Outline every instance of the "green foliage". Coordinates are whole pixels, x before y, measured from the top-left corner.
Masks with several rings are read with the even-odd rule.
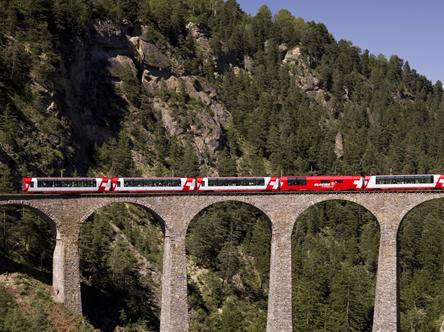
[[[188,141],[184,148],[175,140],[170,141],[170,147],[169,154],[171,157],[170,161],[172,173],[174,176],[193,177],[200,175],[199,168],[199,161],[194,149]]]
[[[85,287],[82,291],[82,295],[85,299],[84,308],[86,315],[93,325],[102,329],[112,329],[118,325],[130,328],[146,330],[158,329],[159,321],[159,300],[155,295],[159,290],[159,285],[156,277],[162,269],[162,244],[163,235],[157,220],[147,211],[137,206],[116,204],[107,207],[95,213],[82,227],[80,239],[81,263],[82,278],[89,287]],[[96,292],[100,293],[104,300],[97,299]]]
[[[193,221],[189,227],[186,246],[188,253],[189,271],[188,294],[191,311],[191,331],[209,331],[213,330],[234,331],[260,331],[265,329],[270,251],[271,232],[269,223],[260,212],[249,207],[231,203],[225,203],[207,209]]]
[[[293,330],[298,331],[316,330],[341,331],[367,331],[371,329],[374,300],[375,272],[379,234],[376,220],[363,208],[347,202],[324,202],[307,210],[298,220],[292,237],[293,295]]]
[[[402,223],[399,234],[400,294],[400,318],[401,331],[438,331],[441,325],[444,303],[444,296],[441,288],[444,283],[444,247],[442,239],[444,235],[444,224],[442,219],[443,207],[441,200],[426,203],[410,212]]]
[[[50,331],[59,331],[61,326],[65,329],[80,331],[85,332],[94,330],[91,325],[85,322],[82,317],[75,314],[69,313],[67,309],[60,305],[52,302],[49,287],[37,281],[17,273],[8,275],[9,281],[6,287],[0,285],[0,330],[13,332],[18,331],[35,331],[39,330]]]
[[[2,255],[21,264],[32,266],[36,269],[48,272],[52,271],[52,257],[55,243],[54,238],[55,234],[52,233],[51,226],[47,221],[42,219],[35,213],[24,207],[11,206],[3,206],[0,211],[0,251]]]
[[[12,176],[10,168],[8,166],[4,164],[0,164],[0,192],[12,192],[14,188],[13,183],[14,180]]]
[[[237,174],[237,168],[235,160],[232,158],[227,150],[223,150],[218,153],[217,163],[217,167],[219,174],[219,176],[236,176]]]
[[[128,136],[123,131],[118,139],[119,140],[112,139],[97,149],[95,160],[98,167],[99,172],[108,176],[134,176],[138,175],[138,171],[136,169],[132,158],[131,151],[132,142]]]

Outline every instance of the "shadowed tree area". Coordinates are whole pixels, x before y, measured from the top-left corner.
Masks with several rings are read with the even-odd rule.
[[[296,222],[292,236],[293,331],[371,331],[374,305],[374,293],[378,258],[379,230],[378,224],[374,216],[364,208],[356,204],[343,201],[331,201],[318,204],[305,211]]]
[[[81,257],[80,261],[82,288],[82,302],[84,314],[95,327],[105,331],[113,331],[118,328],[125,328],[130,330],[147,331],[159,330],[160,320],[160,307],[162,259],[163,247],[163,226],[160,220],[145,208],[132,204],[117,203],[107,206],[97,211],[82,225],[80,239],[80,247]]]
[[[24,206],[0,206],[0,273],[7,272],[23,272],[46,282],[51,283],[52,263],[53,253],[55,245],[55,226],[45,220],[32,210]],[[50,230],[53,225],[54,230]]]
[[[264,331],[266,326],[271,236],[271,227],[269,219],[253,207],[243,203],[218,203],[206,209],[193,220],[188,229],[186,243],[188,266],[188,299],[190,314],[190,331]]]
[[[415,331],[419,332],[432,331],[439,331],[441,325],[444,320],[444,206],[444,199],[427,202],[412,210],[403,220],[398,234],[399,256],[400,306],[400,322],[402,332]]]
[[[0,206],[0,331],[19,331],[54,330],[54,325],[50,313],[50,306],[52,302],[50,296],[50,289],[52,270],[52,261],[55,243],[54,239],[55,235],[49,221],[45,220],[32,210],[25,206]],[[61,315],[61,319],[66,318]]]

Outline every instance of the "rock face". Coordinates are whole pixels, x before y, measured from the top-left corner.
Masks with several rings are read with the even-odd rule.
[[[171,64],[167,56],[160,51],[156,46],[150,43],[145,42],[144,40],[140,39],[139,42],[139,46],[137,50],[142,59],[142,65],[156,76],[167,77],[170,75]]]
[[[287,51],[283,60],[283,64],[290,63],[295,63],[300,61],[302,55],[301,50],[299,47],[295,47]],[[283,45],[280,45],[279,48],[283,50],[285,49],[288,50],[288,48]]]
[[[108,60],[109,64],[109,72],[112,78],[117,79],[118,79],[124,75],[125,73],[129,73],[134,79],[137,75],[137,70],[135,65],[133,61],[130,57],[122,55],[117,55],[117,56],[109,58]]]
[[[169,135],[183,140],[186,136],[191,134],[199,157],[213,155],[216,150],[220,148],[223,136],[223,129],[222,122],[226,120],[225,112],[220,104],[215,104],[205,111],[192,109],[182,110],[167,103],[156,97],[153,104],[153,108],[161,114],[162,121]]]
[[[319,80],[313,75],[309,69],[309,65],[310,61],[309,57],[303,55],[301,51],[300,47],[295,47],[287,51],[282,62],[284,64],[289,64],[293,65],[291,73],[297,78],[297,83],[300,88],[305,92],[311,91],[315,91],[319,90]]]
[[[128,95],[130,88],[136,95],[147,94],[148,98],[143,101],[148,102],[155,113],[154,117],[162,122],[168,136],[177,138],[179,142],[184,142],[186,132],[192,139],[192,143],[199,158],[215,158],[215,151],[220,148],[224,138],[224,129],[227,119],[227,113],[223,106],[216,101],[216,91],[202,78],[195,76],[186,76],[182,74],[180,58],[174,54],[174,48],[165,41],[154,42],[148,27],[135,28],[124,25],[118,25],[109,21],[94,20],[90,23],[84,40],[78,42],[73,51],[73,60],[62,77],[61,84],[66,105],[64,109],[74,129],[74,139],[84,150],[79,151],[78,160],[84,159],[90,146],[99,146],[116,136],[122,130],[129,132],[141,124],[127,122],[127,114],[130,109],[136,115],[140,110],[133,103],[135,99]],[[197,49],[203,59],[209,56],[212,62],[211,47],[204,31],[191,22],[187,27],[198,45]],[[144,141],[133,145],[138,147],[149,146],[154,138],[154,134],[142,128]],[[164,93],[183,96],[186,102],[179,107],[173,102],[169,102]],[[139,165],[148,161],[141,158],[147,151],[139,151],[135,147],[132,152],[133,160]],[[55,98],[49,98],[48,111],[56,109],[59,103],[52,103]],[[112,119],[105,123],[102,119]],[[130,134],[131,139],[138,139]]]
[[[343,143],[343,139],[342,135],[340,131],[338,131],[338,132],[335,139],[335,149],[334,151],[337,157],[338,158],[339,158],[343,157],[344,153]]]
[[[296,47],[289,49],[283,44],[279,46],[279,50],[282,54],[286,53],[281,63],[290,67],[289,71],[290,75],[296,78],[296,85],[304,91],[307,95],[311,97],[323,106],[329,109],[332,109],[330,98],[327,93],[320,86],[320,80],[315,75],[310,68],[311,64],[313,61],[310,57],[303,54],[300,47]]]

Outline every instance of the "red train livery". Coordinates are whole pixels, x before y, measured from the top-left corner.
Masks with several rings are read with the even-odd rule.
[[[280,178],[280,190],[283,191],[339,191],[362,190],[364,186],[364,178],[360,176],[284,176]]]
[[[23,193],[50,193],[54,194],[119,192],[126,193],[151,192],[155,193],[166,192],[256,192],[289,191],[362,191],[385,190],[423,190],[444,189],[444,175],[437,175],[426,174],[422,175],[384,175],[360,176],[287,176],[277,177],[273,176],[267,177],[194,177],[136,178],[124,177],[118,178],[100,177],[96,178],[78,177],[63,177],[59,178],[47,177],[23,178]]]

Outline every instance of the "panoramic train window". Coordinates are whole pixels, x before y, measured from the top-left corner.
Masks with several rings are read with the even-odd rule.
[[[37,185],[38,187],[47,188],[55,188],[76,187],[96,187],[97,185],[96,180],[86,179],[38,179],[37,181]]]
[[[145,179],[141,178],[142,179],[124,179],[124,186],[127,187],[180,187],[181,185],[181,179],[179,178],[168,179],[158,178]]]
[[[376,177],[376,184],[421,184],[434,183],[434,180],[433,175],[421,175],[417,176],[386,176]]]
[[[306,178],[288,178],[288,185],[292,186],[294,185],[299,186],[297,185],[302,185],[302,186],[306,185]]]
[[[208,179],[208,186],[264,186],[265,182],[263,178],[212,178]]]

